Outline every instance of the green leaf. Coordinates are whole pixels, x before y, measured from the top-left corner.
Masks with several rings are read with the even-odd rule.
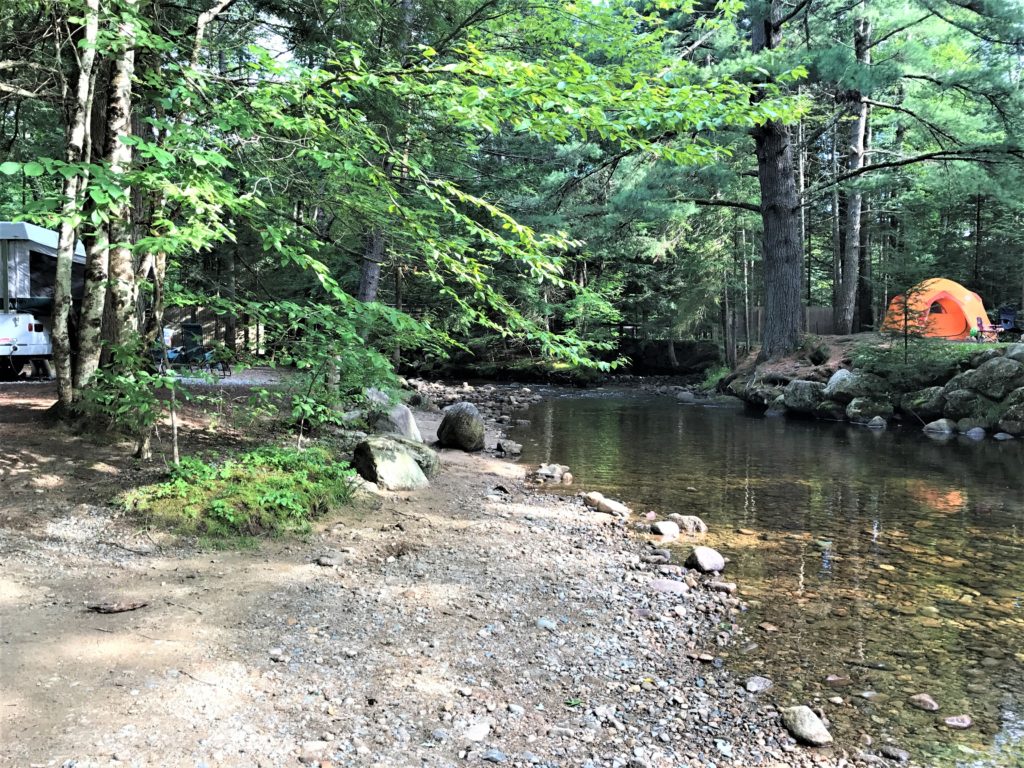
[[[46,171],[43,165],[37,162],[28,162],[23,167],[23,172],[26,177],[39,177]]]
[[[12,175],[16,173],[21,169],[21,165],[18,162],[8,161],[0,164],[0,173],[7,175]]]

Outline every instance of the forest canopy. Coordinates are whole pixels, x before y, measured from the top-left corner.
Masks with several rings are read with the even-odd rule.
[[[60,401],[70,407],[123,361],[147,356],[168,316],[202,308],[216,313],[218,340],[228,351],[268,354],[311,373],[310,409],[324,407],[324,399],[389,377],[397,363],[423,364],[456,349],[500,348],[511,355],[608,366],[623,335],[670,339],[720,326],[728,357],[735,354],[736,320],[763,306],[763,357],[788,353],[801,343],[806,306],[831,307],[836,333],[876,328],[889,298],[925,276],[940,275],[963,281],[994,307],[1024,301],[1024,150],[1021,145],[1024,19],[1019,2],[771,0],[760,2],[437,0],[150,0],[13,1],[0,24],[0,220],[27,219],[62,232],[53,326]],[[71,300],[71,250],[80,238],[88,253],[84,294]]]

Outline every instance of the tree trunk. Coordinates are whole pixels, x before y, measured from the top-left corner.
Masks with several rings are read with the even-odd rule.
[[[361,302],[372,302],[376,300],[380,279],[381,267],[384,257],[384,235],[381,229],[375,228],[368,237],[364,251],[361,272],[360,282],[357,297]]]
[[[125,195],[111,209],[109,266],[112,308],[112,345],[126,344],[132,334],[138,330],[138,292],[128,216],[130,188],[124,187]],[[123,173],[131,163],[131,148],[121,140],[131,134],[132,79],[135,65],[134,26],[129,15],[135,12],[136,0],[124,0],[126,14],[120,26],[120,35],[126,47],[119,56],[112,76],[108,109],[107,154],[111,161],[111,172]]]
[[[776,359],[797,349],[801,342],[802,309],[801,290],[803,249],[800,237],[800,201],[797,193],[790,133],[788,127],[780,122],[772,121],[753,129],[758,169],[763,227],[763,248],[765,311],[760,360]],[[766,15],[754,15],[752,37],[752,50],[755,54],[778,47],[781,42],[781,0],[770,0]]]
[[[848,195],[847,204],[841,279],[837,293],[837,300],[834,310],[834,331],[840,334],[850,334],[853,330],[859,278],[861,227],[863,193],[855,187]],[[865,165],[868,118],[868,105],[859,89],[848,93],[848,109],[854,119],[851,125],[849,145],[847,151],[847,171],[857,171]],[[860,65],[865,68],[870,65],[870,22],[862,17],[854,21],[854,46],[857,59]]]
[[[856,304],[857,308],[857,331],[864,331],[872,329],[875,325],[875,319],[873,288],[872,239],[869,224],[871,217],[871,211],[866,199],[862,204],[859,251],[860,257],[858,287]]]
[[[84,186],[82,177],[75,175],[65,180],[62,191],[61,223],[59,228],[52,327],[53,355],[57,381],[59,411],[66,412],[71,408],[74,398],[70,324],[72,308],[72,270],[80,194]],[[81,162],[88,139],[92,94],[92,79],[98,28],[99,0],[86,0],[84,26],[72,121],[69,127],[65,158],[68,163],[75,164]]]
[[[222,248],[220,256],[222,296],[234,305],[237,293],[236,280],[236,244],[226,243]],[[233,352],[237,349],[237,318],[233,309],[224,316],[224,326],[223,341],[226,347]]]

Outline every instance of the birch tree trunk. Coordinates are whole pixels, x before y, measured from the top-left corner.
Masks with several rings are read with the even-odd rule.
[[[761,211],[763,226],[763,251],[765,307],[760,360],[776,359],[798,348],[801,342],[802,308],[801,295],[803,249],[800,234],[800,202],[797,192],[791,139],[788,127],[780,122],[772,121],[753,129],[761,198]],[[776,48],[781,42],[781,20],[782,10],[780,0],[770,0],[759,17],[755,12],[752,29],[752,51],[756,53]]]
[[[72,308],[72,269],[76,238],[80,194],[85,187],[82,176],[75,175],[65,180],[62,191],[61,223],[59,229],[52,324],[53,356],[57,379],[58,399],[58,412],[66,414],[70,409],[74,400],[74,388],[72,371],[70,323]],[[69,127],[65,159],[72,164],[81,162],[88,139],[92,94],[92,81],[98,29],[99,0],[85,0],[82,46],[79,55],[79,64],[72,121]]]
[[[137,312],[138,294],[134,260],[131,245],[131,231],[129,219],[130,188],[124,187],[125,194],[110,207],[110,222],[109,277],[112,318],[111,343],[117,345],[125,343],[133,332],[138,330]],[[124,21],[120,25],[119,36],[125,46],[116,63],[111,82],[108,109],[108,125],[106,153],[113,173],[123,173],[131,163],[131,148],[121,140],[131,134],[132,82],[135,65],[135,28],[130,16],[136,12],[137,0],[122,0],[125,7]]]

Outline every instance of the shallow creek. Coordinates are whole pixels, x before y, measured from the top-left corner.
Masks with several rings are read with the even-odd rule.
[[[853,749],[863,734],[897,743],[922,764],[940,766],[1024,766],[1024,440],[936,443],[914,428],[875,432],[865,428],[755,416],[734,405],[683,405],[670,398],[596,389],[585,394],[555,394],[525,413],[530,425],[516,428],[512,437],[524,444],[523,463],[554,461],[571,466],[577,489],[598,490],[632,505],[636,517],[650,510],[700,515],[712,529],[704,540],[730,558],[726,574],[752,608],[743,617],[745,636],[729,652],[729,664],[738,678],[760,673],[776,683],[766,695],[780,705],[809,702],[824,707],[838,741]],[[941,707],[933,714],[909,706],[908,696],[928,692]],[[944,727],[943,717],[968,713],[975,724],[963,732]]]

